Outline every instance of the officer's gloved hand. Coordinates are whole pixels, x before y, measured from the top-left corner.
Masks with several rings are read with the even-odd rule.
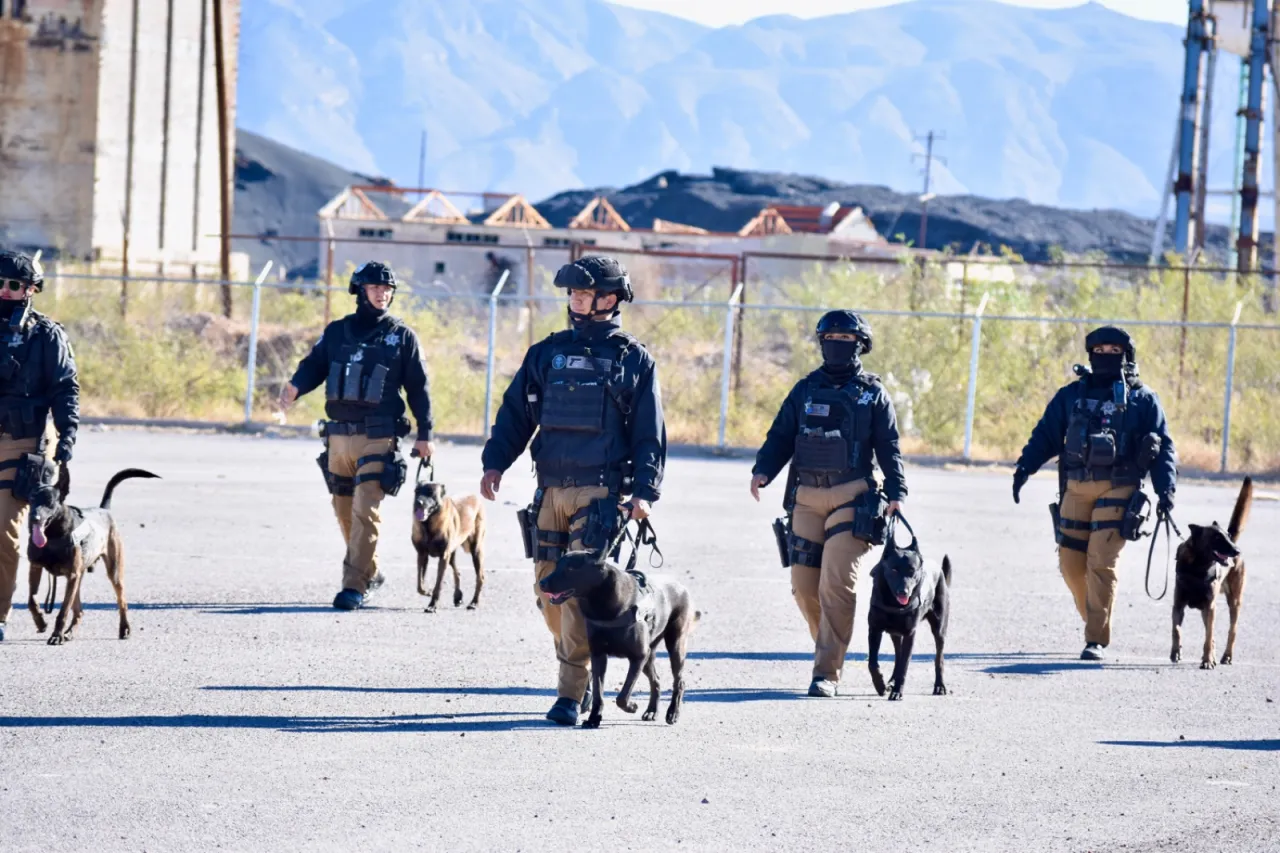
[[[57,447],[53,458],[55,463],[64,464],[70,461],[72,457],[72,445],[68,443],[59,443]]]
[[[1020,466],[1015,469],[1013,477],[1013,488],[1012,493],[1015,504],[1020,504],[1020,494],[1021,490],[1028,480],[1029,475],[1025,469]]]
[[[1159,496],[1157,510],[1160,515],[1167,515],[1171,514],[1174,504],[1172,492],[1167,492]]]

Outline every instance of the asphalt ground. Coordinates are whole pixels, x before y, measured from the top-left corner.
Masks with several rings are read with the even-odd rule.
[[[1006,474],[910,467],[908,512],[929,560],[951,555],[955,575],[945,697],[930,696],[932,640],[920,637],[902,703],[876,697],[865,668],[866,575],[840,698],[807,699],[812,646],[777,559],[768,523],[780,512],[777,486],[757,505],[747,495],[748,462],[673,458],[655,521],[666,560],[660,573],[686,583],[703,615],[691,642],[687,702],[678,726],[643,722],[608,703],[600,730],[562,729],[545,722],[557,670],[550,639],[533,604],[531,565],[523,559],[513,512],[532,492],[526,459],[510,473],[490,513],[487,581],[480,610],[425,614],[413,580],[410,489],[386,503],[381,562],[390,582],[371,609],[341,615],[328,607],[340,581],[341,542],[315,462],[318,441],[127,431],[85,432],[73,463],[73,503],[93,505],[116,468],[145,466],[165,479],[122,484],[114,504],[126,541],[133,638],[118,642],[111,590],[101,570],[86,579],[84,622],[72,643],[49,648],[24,612],[25,570],[0,656],[0,850],[622,850],[1247,851],[1280,849],[1280,559],[1276,552],[1280,504],[1259,499],[1244,536],[1248,581],[1235,665],[1200,671],[1201,622],[1188,614],[1183,664],[1169,663],[1170,605],[1143,594],[1145,542],[1124,552],[1110,664],[1081,663],[1082,628],[1056,567],[1048,513],[1055,481],[1037,476],[1014,506]],[[1226,521],[1236,494],[1231,483],[1180,488],[1180,522]],[[475,490],[480,472],[476,447],[444,446],[436,468],[455,495]],[[625,668],[615,661],[608,680],[616,690]]]

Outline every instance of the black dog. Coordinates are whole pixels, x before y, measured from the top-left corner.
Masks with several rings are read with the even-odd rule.
[[[1190,536],[1177,550],[1174,594],[1171,661],[1177,663],[1181,658],[1181,627],[1186,607],[1201,610],[1205,628],[1205,635],[1201,664],[1202,670],[1216,667],[1214,649],[1214,627],[1217,597],[1220,591],[1226,595],[1230,619],[1227,645],[1221,660],[1222,664],[1232,664],[1246,575],[1245,562],[1237,543],[1247,521],[1251,507],[1253,491],[1251,478],[1245,477],[1227,528],[1224,532],[1216,521],[1209,527],[1188,525]]]
[[[30,564],[28,609],[32,614],[39,634],[47,628],[35,599],[43,570],[50,574],[52,584],[58,576],[67,578],[64,599],[48,644],[59,645],[70,639],[82,616],[80,589],[85,571],[92,571],[99,561],[103,562],[116,595],[119,614],[119,639],[127,639],[131,632],[123,584],[124,554],[122,538],[109,510],[114,489],[124,480],[132,478],[159,478],[156,474],[140,469],[125,469],[113,476],[107,485],[98,508],[81,509],[65,503],[70,487],[68,469],[63,465],[56,485],[44,485],[36,488],[30,503],[30,533],[28,555]],[[66,623],[69,608],[73,613],[71,624]]]
[[[656,718],[661,689],[655,667],[655,652],[659,641],[665,641],[673,676],[672,698],[665,717],[668,724],[677,723],[684,693],[683,667],[685,663],[688,635],[699,614],[694,611],[688,591],[678,583],[648,583],[642,574],[626,572],[594,552],[576,551],[561,556],[554,571],[538,583],[554,605],[576,598],[586,623],[593,680],[593,705],[583,728],[596,728],[600,725],[603,700],[603,683],[608,657],[628,658],[629,668],[616,702],[623,711],[634,714],[638,707],[630,698],[641,667],[649,681],[649,704],[641,719],[648,721]]]
[[[951,579],[951,565],[948,556],[944,556],[941,567],[926,566],[917,552],[912,551],[913,559],[884,560],[872,570],[873,585],[868,620],[869,629],[868,662],[870,673],[877,693],[882,696],[886,693],[886,685],[879,668],[878,655],[883,633],[889,633],[895,648],[894,670],[889,685],[889,700],[901,700],[917,628],[922,617],[929,623],[935,640],[935,678],[934,695],[947,695],[943,677],[943,654],[945,637],[949,620],[949,587]]]

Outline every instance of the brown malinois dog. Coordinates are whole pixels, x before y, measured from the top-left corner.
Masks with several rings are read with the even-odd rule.
[[[485,532],[485,513],[478,497],[472,495],[456,500],[447,496],[444,483],[420,482],[415,486],[412,541],[418,555],[418,593],[431,596],[425,612],[435,613],[441,590],[446,564],[452,568],[454,587],[454,607],[460,606],[463,600],[457,558],[459,549],[470,553],[476,574],[475,592],[467,610],[477,609],[484,581],[483,552]],[[433,590],[429,594],[425,586],[430,558],[438,558],[438,569]]]
[[[1175,664],[1181,660],[1181,627],[1186,607],[1201,610],[1205,628],[1201,669],[1211,669],[1216,666],[1214,648],[1214,626],[1217,597],[1220,591],[1226,595],[1230,618],[1227,646],[1221,659],[1222,664],[1232,664],[1246,574],[1244,558],[1237,544],[1249,515],[1253,494],[1252,478],[1245,477],[1227,529],[1223,531],[1216,521],[1210,526],[1188,525],[1190,537],[1179,546],[1176,558],[1171,659]]]

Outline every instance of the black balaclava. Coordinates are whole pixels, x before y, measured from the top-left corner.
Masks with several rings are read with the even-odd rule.
[[[861,372],[861,365],[859,357],[862,350],[862,343],[857,340],[848,341],[823,338],[820,342],[824,362],[822,369],[825,374],[838,381],[846,381]]]
[[[1126,364],[1126,357],[1124,353],[1110,354],[1105,354],[1089,352],[1089,360],[1093,376],[1101,383],[1108,383],[1123,380]]]
[[[22,316],[30,305],[30,298],[20,300],[0,300],[0,325],[11,326],[21,323]]]

